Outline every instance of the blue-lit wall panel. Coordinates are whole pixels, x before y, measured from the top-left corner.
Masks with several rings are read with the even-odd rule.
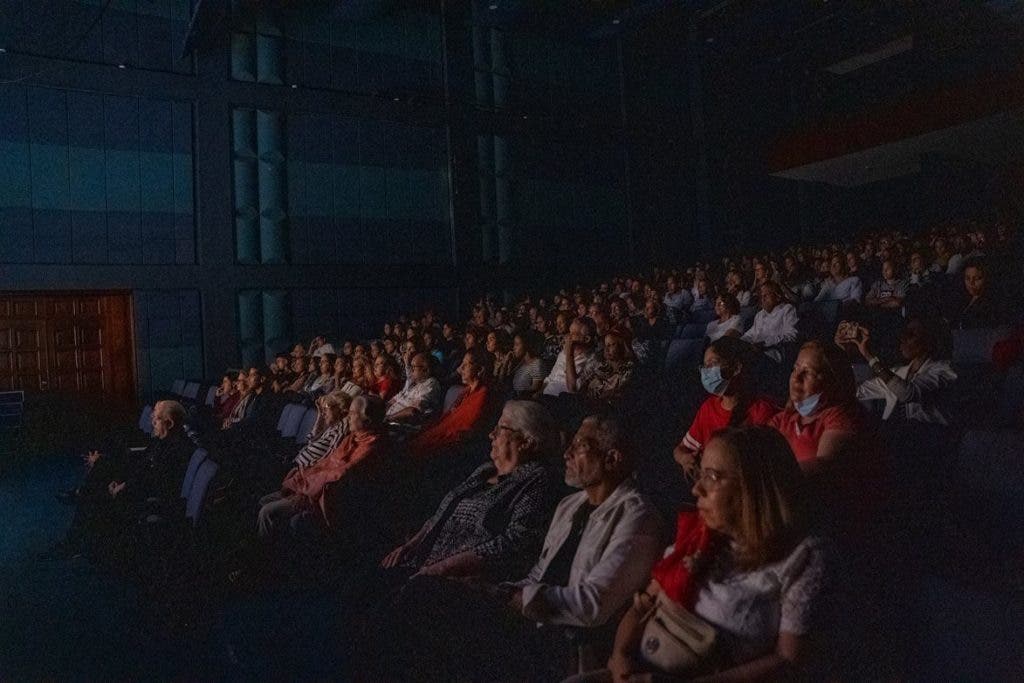
[[[181,57],[180,51],[187,30],[190,13],[190,0],[113,0],[101,15],[106,0],[0,0],[0,43],[8,52],[59,58],[98,64],[123,65],[151,70],[186,74],[194,71],[192,56]]]
[[[136,343],[137,380],[144,392],[153,389],[170,387],[175,379],[204,377],[202,320],[200,293],[196,290],[136,290],[134,296]]]
[[[0,263],[77,264],[181,264],[195,261],[192,153],[192,115],[189,103],[21,86],[0,86]]]

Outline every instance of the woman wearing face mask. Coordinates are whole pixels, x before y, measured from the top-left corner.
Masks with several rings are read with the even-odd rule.
[[[704,355],[704,362],[700,369],[701,383],[710,395],[700,407],[690,427],[673,452],[674,459],[690,476],[696,471],[699,453],[714,432],[725,427],[745,424],[764,425],[779,411],[769,400],[753,395],[746,380],[743,358],[749,347],[735,337],[722,337],[709,345]]]
[[[818,469],[824,461],[832,460],[863,427],[863,415],[856,398],[856,384],[851,365],[844,351],[837,346],[810,340],[802,346],[791,373],[789,383],[789,401],[784,411],[775,416],[770,424],[785,436],[803,470],[809,473]]]

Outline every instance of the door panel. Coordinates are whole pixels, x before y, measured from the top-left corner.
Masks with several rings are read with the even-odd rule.
[[[66,292],[62,293],[26,293],[0,292],[0,389],[21,389],[31,393],[56,392],[100,396],[127,404],[134,400],[134,350],[130,295],[123,293]]]

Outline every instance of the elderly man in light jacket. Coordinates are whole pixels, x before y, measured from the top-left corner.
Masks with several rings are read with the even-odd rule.
[[[558,680],[575,671],[569,666],[577,653],[594,651],[589,663],[598,666],[603,662],[598,644],[603,636],[610,646],[613,625],[634,594],[643,587],[664,546],[661,520],[652,503],[635,488],[623,427],[615,418],[586,417],[565,453],[565,482],[582,490],[563,499],[554,514],[538,561],[523,580],[498,585],[425,576],[412,579],[393,610],[401,618],[389,620],[382,637],[391,644],[378,648],[383,655],[365,669],[381,680],[403,680],[415,674],[423,680]],[[577,649],[575,643],[589,644]]]
[[[587,417],[565,451],[566,483],[582,490],[563,499],[555,512],[539,559],[526,578],[513,584],[512,605],[531,621],[591,628],[607,624],[642,586],[663,548],[661,520],[650,501],[636,489],[632,476],[632,464],[622,443],[622,425],[612,418]]]

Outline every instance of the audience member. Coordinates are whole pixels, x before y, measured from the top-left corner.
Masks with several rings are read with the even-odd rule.
[[[822,462],[835,458],[864,426],[863,415],[856,400],[856,385],[850,363],[842,349],[830,344],[810,340],[801,347],[789,379],[789,400],[784,410],[773,417],[770,424],[781,432],[788,442],[803,470],[813,472]]]
[[[844,259],[839,255],[835,255],[830,259],[829,278],[822,283],[821,288],[814,300],[818,301],[829,300],[838,300],[844,303],[861,302],[863,295],[863,285],[860,278],[849,273]]]
[[[963,288],[960,293],[952,298],[947,316],[953,329],[969,329],[998,327],[1003,321],[997,302],[990,292],[987,269],[981,261],[971,261],[963,269]]]
[[[421,353],[413,357],[405,386],[388,402],[386,416],[389,422],[412,424],[421,424],[432,417],[441,407],[443,393],[440,383],[431,374],[431,356]]]
[[[699,465],[699,456],[704,446],[715,432],[728,426],[738,426],[746,424],[761,425],[767,423],[779,411],[769,400],[753,395],[753,388],[748,380],[744,359],[748,347],[739,340],[731,337],[722,337],[709,345],[705,352],[703,365],[699,368],[701,384],[710,396],[703,402],[688,430],[673,452],[674,458],[689,476],[695,476]]]
[[[565,483],[582,490],[563,499],[554,513],[539,557],[526,577],[512,583],[461,582],[430,577],[414,578],[389,611],[380,630],[385,642],[374,648],[385,656],[372,669],[377,680],[406,680],[428,661],[436,668],[437,678],[452,680],[556,680],[565,674],[572,654],[565,629],[571,627],[601,634],[628,603],[634,591],[642,587],[661,550],[660,518],[649,501],[637,489],[632,479],[632,460],[621,424],[609,418],[587,417],[565,453]]]
[[[902,306],[907,293],[907,282],[897,277],[895,264],[891,259],[887,259],[882,263],[881,272],[881,278],[873,283],[865,299],[865,305],[886,310],[897,310]]]
[[[772,281],[761,286],[760,293],[761,310],[755,315],[752,327],[740,338],[756,347],[775,362],[781,362],[782,358],[781,346],[795,341],[798,333],[797,326],[799,320],[796,309],[792,304],[784,302],[780,286]]]
[[[131,548],[127,541],[137,522],[146,515],[157,515],[166,519],[183,518],[184,509],[181,493],[181,483],[196,445],[189,437],[185,423],[188,413],[178,401],[163,400],[155,403],[151,416],[152,440],[141,454],[90,452],[85,459],[89,470],[82,485],[71,494],[70,500],[78,505],[65,541],[47,555],[55,559],[82,553],[92,553],[101,557]]]
[[[491,443],[490,463],[482,465],[444,497],[434,514],[413,537],[386,555],[380,565],[403,579],[416,575],[439,576],[482,576],[493,581],[522,576],[537,553],[557,495],[557,482],[546,462],[558,447],[557,427],[547,410],[537,403],[522,401],[506,402],[497,425],[490,435]]]
[[[529,330],[515,335],[513,342],[512,355],[515,359],[516,364],[512,377],[511,388],[514,396],[518,398],[534,398],[540,395],[543,387],[543,381],[547,374],[541,357],[544,340],[539,333]]]
[[[297,465],[284,478],[280,490],[262,497],[257,518],[257,532],[260,538],[268,539],[280,528],[291,525],[303,514],[319,515],[325,524],[331,521],[325,516],[324,491],[329,484],[336,482],[361,463],[370,459],[382,457],[386,449],[386,439],[383,433],[384,404],[377,396],[365,395],[351,399],[346,418],[342,419],[335,414],[336,424],[345,423],[350,431],[338,444],[322,457],[305,464],[296,458]],[[330,402],[335,395],[325,397],[326,409],[335,413],[346,399]]]
[[[740,305],[736,297],[732,293],[726,292],[718,295],[715,299],[714,310],[717,318],[708,323],[705,335],[710,341],[714,341],[724,336],[741,336],[744,332],[744,327],[742,319],[739,314],[740,310]]]
[[[884,400],[883,420],[889,420],[898,406],[902,408],[899,414],[903,419],[914,422],[949,424],[938,403],[944,389],[958,378],[948,361],[936,358],[937,346],[937,334],[927,326],[923,320],[914,318],[907,322],[899,338],[899,353],[906,363],[891,369],[885,366],[871,348],[871,335],[868,329],[855,323],[842,322],[837,331],[835,341],[839,346],[856,348],[874,373],[874,377],[865,380],[857,387],[857,399],[862,400]]]
[[[494,399],[486,367],[487,359],[483,349],[476,348],[466,351],[458,371],[464,387],[453,405],[437,421],[427,427],[408,442],[407,449],[409,455],[419,458],[434,456],[460,445],[477,434],[486,421]]]
[[[579,681],[609,681],[650,680],[631,677],[644,672],[674,676],[710,675],[709,680],[756,680],[807,675],[808,656],[821,633],[820,614],[827,584],[827,545],[811,530],[801,473],[784,439],[766,427],[729,428],[714,435],[707,445],[693,492],[697,499],[697,513],[685,511],[678,516],[676,542],[654,568],[651,582],[620,621],[607,671],[581,676]],[[714,660],[698,658],[690,669],[659,671],[649,660],[666,661],[668,653],[658,653],[642,639],[652,620],[661,619],[659,611],[684,610],[716,630]]]
[[[308,467],[314,464],[337,446],[350,430],[347,415],[352,397],[342,392],[336,392],[322,396],[316,402],[317,418],[307,438],[307,442],[294,458],[294,463],[300,467]]]
[[[551,370],[544,381],[544,395],[556,397],[570,390],[567,385],[568,379],[567,369],[568,359],[572,359],[573,373],[573,380],[577,379],[588,364],[594,362],[595,356],[593,349],[596,332],[593,321],[588,318],[576,318],[570,325],[561,350]],[[578,390],[578,386],[574,386],[573,391]]]

